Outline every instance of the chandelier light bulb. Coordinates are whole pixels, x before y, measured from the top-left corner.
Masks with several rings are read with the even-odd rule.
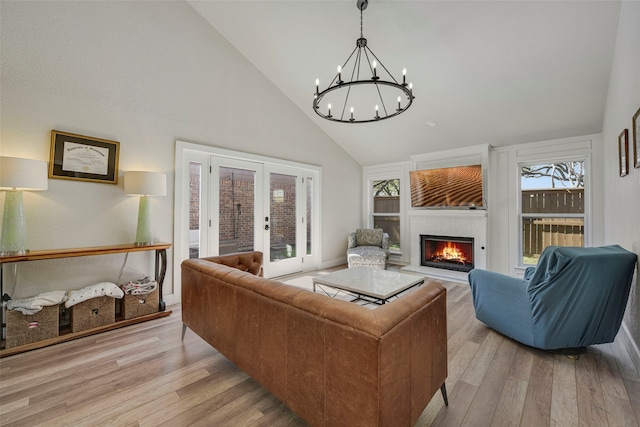
[[[403,68],[402,72],[403,76],[403,85],[406,85],[406,75],[407,71],[406,68]]]
[[[331,117],[331,105],[329,102],[328,107],[328,117]]]
[[[400,111],[401,109],[401,98],[399,95],[397,99],[398,105],[398,110],[396,111]]]
[[[354,119],[353,115],[354,111],[354,109],[352,106],[350,109],[350,121],[353,121]]]
[[[338,77],[338,84],[341,84],[342,82],[341,75],[342,67],[340,65],[337,67]]]
[[[377,66],[377,62],[375,61],[372,62],[373,76],[374,78],[377,77],[377,73],[376,70]]]
[[[316,95],[320,94],[319,93],[319,80],[318,77],[315,81],[316,87]]]

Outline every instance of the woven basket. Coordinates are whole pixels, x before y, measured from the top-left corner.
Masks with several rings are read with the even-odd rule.
[[[115,299],[106,295],[101,297],[93,298],[74,305],[71,312],[71,324],[72,332],[78,332],[94,328],[111,324],[115,322]]]
[[[44,340],[57,337],[59,336],[59,305],[45,307],[37,313],[32,315],[26,315],[16,310],[7,310],[6,315],[6,339],[5,348],[10,348]]]
[[[142,316],[149,314],[155,313],[159,311],[159,290],[157,287],[153,292],[142,295],[134,295],[126,294],[124,297],[122,307],[122,315],[125,320]]]

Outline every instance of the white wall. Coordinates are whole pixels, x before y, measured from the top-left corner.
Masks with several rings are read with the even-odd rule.
[[[620,18],[603,126],[604,148],[605,225],[604,230],[604,241],[609,244],[619,244],[630,251],[635,248],[640,254],[640,169],[633,168],[633,161],[630,162],[630,174],[624,178],[619,176],[617,143],[619,134],[625,129],[629,129],[630,145],[632,140],[632,117],[640,106],[640,1],[623,1],[621,7]],[[636,276],[636,280],[632,289],[623,324],[634,343],[629,346],[630,353],[634,356],[636,367],[640,372],[640,353],[638,349],[640,342],[640,281]]]
[[[171,242],[173,234],[173,177],[175,140],[182,140],[317,165],[323,167],[323,262],[328,263],[344,257],[347,233],[361,224],[361,167],[313,123],[185,2],[16,2],[0,2],[2,50],[0,155],[49,160],[50,134],[52,129],[120,141],[120,178],[123,170],[150,170],[168,173],[168,196],[152,199],[155,236],[158,241]],[[121,178],[118,186],[52,179],[46,192],[25,194],[29,248],[34,249],[94,246],[132,242],[135,237],[137,199],[123,195]],[[44,290],[77,287],[99,280],[115,280],[125,256],[47,262],[41,266],[21,266],[16,298]],[[150,273],[151,257],[142,255],[140,261],[132,260],[130,275]],[[172,270],[170,265],[164,294],[172,292]]]
[[[624,1],[621,6],[620,21],[610,82],[603,128],[603,134],[605,147],[604,154],[605,173],[604,177],[605,189],[605,240],[609,243],[617,243],[630,250],[634,242],[640,241],[640,169],[633,168],[633,161],[630,157],[630,174],[625,177],[619,177],[617,144],[619,134],[625,129],[629,129],[630,145],[632,137],[632,117],[640,106],[640,2],[632,1]]]

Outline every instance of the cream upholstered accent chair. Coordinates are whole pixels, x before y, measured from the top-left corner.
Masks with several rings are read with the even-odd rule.
[[[383,270],[386,269],[387,261],[389,257],[389,235],[381,229],[359,229],[348,235],[348,240],[347,259],[349,268],[359,266]]]

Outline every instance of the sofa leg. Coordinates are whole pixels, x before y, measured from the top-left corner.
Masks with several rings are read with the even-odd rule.
[[[183,322],[182,329],[182,333],[181,340],[184,340],[184,338],[187,326]]]
[[[446,407],[447,405],[448,407],[448,399],[447,394],[446,387],[445,383],[443,383],[440,388],[441,392]]]

